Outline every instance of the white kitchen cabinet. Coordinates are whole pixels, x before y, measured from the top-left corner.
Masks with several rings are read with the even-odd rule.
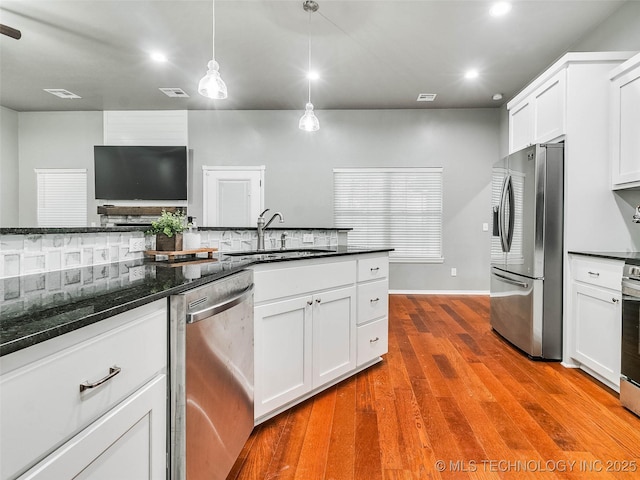
[[[640,55],[636,55],[613,70],[610,75],[611,85],[611,177],[613,189],[632,188],[640,188]]]
[[[136,478],[160,479],[166,476],[166,376],[167,354],[166,345],[167,315],[166,300],[159,300],[5,356],[1,358],[0,397],[2,405],[0,439],[0,478],[70,478],[90,474],[91,478],[130,478],[129,471],[136,471]],[[104,383],[81,391],[80,385],[96,383],[104,378]],[[139,348],[143,339],[145,348]],[[131,462],[130,470],[125,462]]]
[[[522,94],[518,96],[517,103],[509,103],[509,149],[510,153],[517,151],[527,146],[537,143],[543,143],[556,139],[566,133],[565,128],[565,118],[566,66],[560,69],[549,78],[537,83],[535,89],[522,98]]]
[[[284,406],[291,405],[309,393],[352,371],[356,365],[356,261],[352,258],[348,260],[312,260],[256,265],[254,269],[255,294],[254,323],[255,369],[255,394],[254,409],[255,418],[261,420]]]
[[[621,281],[624,262],[615,260],[585,256],[571,255],[571,288],[568,317],[569,323],[568,333],[569,359],[565,362],[574,364],[615,390],[619,391],[622,313],[621,306]]]
[[[379,361],[381,355],[388,351],[388,253],[383,253],[261,264],[254,266],[255,300],[254,316],[255,372],[255,400],[254,404],[256,424],[313,395],[333,384]]]
[[[357,310],[357,357],[356,362],[357,366],[364,365],[377,359],[388,351],[388,275],[389,269],[388,254],[365,254],[358,259]]]

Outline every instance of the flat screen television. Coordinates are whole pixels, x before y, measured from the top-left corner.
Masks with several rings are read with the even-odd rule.
[[[103,200],[187,200],[187,146],[94,146],[95,186],[95,198]]]

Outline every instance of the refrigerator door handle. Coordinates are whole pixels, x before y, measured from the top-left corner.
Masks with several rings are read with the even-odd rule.
[[[524,282],[517,281],[507,277],[494,272],[492,274],[504,282],[507,283],[527,289],[528,287],[529,289],[529,284]]]
[[[513,240],[514,235],[515,215],[515,209],[513,181],[513,178],[510,174],[508,177],[506,189],[507,189],[507,194],[509,205],[509,222],[508,226],[506,243],[507,245],[507,252],[510,252]]]

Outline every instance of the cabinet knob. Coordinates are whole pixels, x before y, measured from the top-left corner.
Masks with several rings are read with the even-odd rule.
[[[317,303],[321,303],[321,298],[318,298],[314,301]]]
[[[312,300],[309,300],[305,303],[308,303],[306,304],[310,306],[314,303],[313,302]]]
[[[619,299],[614,297],[613,299],[612,297],[612,302],[615,303],[619,303]]]

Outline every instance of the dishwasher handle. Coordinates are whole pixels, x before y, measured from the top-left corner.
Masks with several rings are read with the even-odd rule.
[[[190,312],[187,313],[187,324],[194,323],[204,320],[229,309],[243,302],[252,295],[254,287],[252,285],[247,288],[236,295],[226,299],[219,303],[207,307],[201,310]]]

